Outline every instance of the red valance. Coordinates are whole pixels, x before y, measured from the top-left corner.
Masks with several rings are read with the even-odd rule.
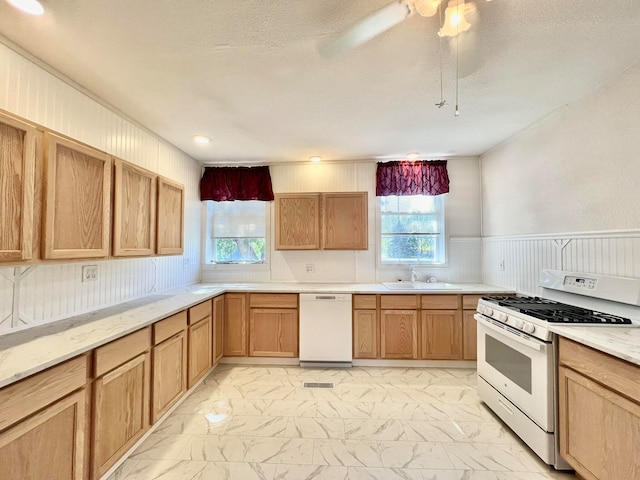
[[[274,197],[268,165],[258,167],[206,167],[200,185],[201,200],[227,201],[242,200],[252,200],[273,201]]]
[[[449,182],[446,160],[428,161],[421,160],[419,161],[396,161],[377,164],[376,179],[376,196],[430,195],[434,196],[449,192]]]

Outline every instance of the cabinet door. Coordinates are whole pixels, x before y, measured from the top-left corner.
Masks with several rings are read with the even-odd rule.
[[[55,480],[82,480],[86,478],[84,467],[86,421],[85,417],[86,391],[83,389],[64,398],[0,434],[0,479]]]
[[[475,311],[463,311],[463,360],[477,360],[477,323],[474,317]]]
[[[224,346],[223,350],[224,356],[247,356],[248,347],[247,346],[247,318],[248,314],[247,309],[247,298],[246,294],[240,293],[226,293],[225,298],[224,337]]]
[[[93,420],[94,437],[92,454],[93,478],[100,478],[145,432],[149,428],[150,382],[150,354],[147,352],[132,359],[118,368],[97,379],[94,383],[94,397]]]
[[[5,114],[0,114],[0,262],[26,260],[32,258],[32,249],[34,225],[34,201],[36,142],[37,134],[35,128],[30,125]]]
[[[348,193],[322,193],[322,248],[336,250],[368,250],[368,211],[367,192],[350,192]]]
[[[113,256],[138,256],[151,255],[155,253],[156,220],[156,174],[115,158],[114,163],[114,187]]]
[[[171,406],[177,402],[187,389],[187,333],[183,331],[166,340],[153,348],[152,355],[153,359],[152,380],[152,423],[156,422]]]
[[[418,342],[418,335],[417,326],[418,322],[417,311],[411,310],[381,310],[381,357],[391,359],[419,359]]]
[[[212,346],[212,363],[215,364],[223,357],[224,335],[223,329],[224,321],[224,295],[221,295],[213,299],[213,316],[212,321],[213,323],[212,327],[213,331]]]
[[[313,193],[309,194],[275,194],[275,250],[315,250],[320,249],[320,194]]]
[[[559,369],[559,425],[561,454],[582,478],[590,480],[605,479],[640,479],[640,454],[637,447],[640,443],[640,405],[561,365]]]
[[[462,321],[460,312],[451,310],[427,310],[422,312],[421,355],[422,359],[460,359],[462,356]]]
[[[188,386],[190,388],[204,375],[209,371],[211,364],[211,337],[212,333],[211,320],[211,316],[188,327]]]
[[[51,133],[45,133],[44,177],[45,181],[43,245],[43,257],[49,259],[98,258],[107,257],[109,253],[111,188],[111,156]]]
[[[158,177],[157,225],[157,254],[183,254],[184,205],[184,187],[180,184],[162,177]]]
[[[378,333],[377,310],[355,310],[353,321],[353,354],[354,358],[378,358]]]
[[[250,320],[249,335],[250,339],[249,356],[272,357],[287,357],[292,358],[298,356],[298,311],[295,309],[251,309],[250,314]]]

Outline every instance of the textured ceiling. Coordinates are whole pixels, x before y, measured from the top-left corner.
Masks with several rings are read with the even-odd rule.
[[[447,42],[440,44],[437,18],[414,16],[363,45],[335,58],[320,57],[316,47],[387,4],[390,0],[181,0],[43,0],[47,12],[40,18],[22,14],[0,0],[0,34],[80,84],[203,163],[242,163],[298,161],[316,154],[332,160],[402,157],[406,152],[417,151],[427,158],[480,154],[562,106],[587,95],[604,82],[640,61],[640,0],[583,1],[573,0],[477,0],[480,22],[461,39],[460,117],[454,117],[455,91],[455,49]],[[444,97],[451,106],[439,109],[434,106],[440,99],[440,48],[443,52]],[[194,133],[212,137],[212,143],[202,147],[192,141]]]

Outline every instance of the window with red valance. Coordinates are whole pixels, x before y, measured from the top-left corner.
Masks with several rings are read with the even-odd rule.
[[[273,201],[274,197],[271,179],[268,166],[261,166],[257,167],[206,167],[200,185],[201,200],[225,201],[250,200]]]
[[[377,164],[376,179],[376,196],[426,195],[441,195],[449,192],[449,179],[447,171],[447,160],[430,161],[420,160],[418,161],[396,161]]]

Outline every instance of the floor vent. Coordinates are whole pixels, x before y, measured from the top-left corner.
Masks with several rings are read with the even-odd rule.
[[[304,382],[303,384],[303,388],[310,388],[329,389],[333,389],[335,384],[331,383],[326,383],[308,382]]]

